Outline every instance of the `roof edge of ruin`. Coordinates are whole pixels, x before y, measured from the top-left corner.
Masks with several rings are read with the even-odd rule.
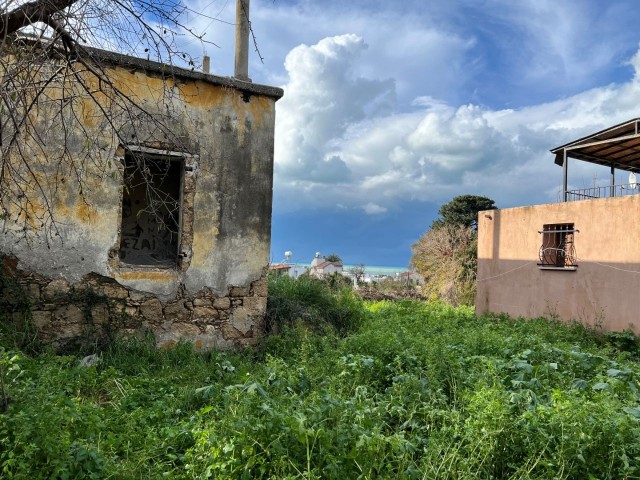
[[[139,69],[147,73],[157,74],[164,77],[169,76],[193,80],[199,80],[207,83],[231,88],[252,94],[261,95],[273,98],[277,101],[284,95],[284,90],[281,88],[240,80],[234,77],[216,75],[185,68],[111,51],[85,45],[78,45],[77,53],[82,56],[86,56],[91,59],[117,66]],[[42,40],[51,41],[51,39],[45,39],[26,34],[17,35],[16,40],[34,45],[41,45]],[[56,49],[61,48],[57,44]]]
[[[83,46],[83,50],[87,52],[91,58],[117,66],[134,68],[164,76],[172,76],[194,80],[200,80],[211,84],[233,88],[245,92],[271,97],[277,100],[283,96],[284,92],[282,88],[249,82],[240,80],[234,77],[228,77],[215,75],[193,70],[132,56],[91,47]]]

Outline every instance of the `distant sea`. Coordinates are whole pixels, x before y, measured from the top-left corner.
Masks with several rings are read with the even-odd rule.
[[[369,276],[384,275],[393,277],[396,273],[407,272],[408,268],[407,267],[393,266],[373,266],[365,265],[365,275]],[[343,271],[347,272],[356,265],[345,264],[343,267]],[[311,265],[308,263],[302,263],[294,262],[290,265],[300,265],[308,268]]]
[[[407,267],[393,266],[373,266],[365,265],[365,275],[380,275],[395,276],[396,273],[407,272],[408,268]],[[357,265],[344,264],[342,269],[346,272]],[[297,265],[301,265],[306,267],[310,267],[310,264],[296,263]]]
[[[365,275],[378,275],[395,276],[396,273],[407,272],[408,270],[407,266],[402,267],[398,266],[373,266],[365,265]],[[344,265],[343,269],[348,272],[350,268],[354,267],[354,265]]]

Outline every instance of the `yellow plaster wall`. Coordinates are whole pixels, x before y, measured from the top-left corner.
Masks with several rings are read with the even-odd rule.
[[[113,86],[127,95],[137,104],[169,128],[170,137],[157,130],[151,121],[138,125],[130,144],[167,144],[198,157],[195,195],[191,206],[194,210],[191,264],[186,271],[172,273],[147,271],[123,272],[114,267],[113,252],[118,248],[121,200],[121,168],[116,158],[120,143],[106,124],[102,108],[114,114],[111,120],[125,129],[129,127],[110,93],[96,95],[99,104],[85,96],[73,97],[73,106],[64,116],[65,129],[78,129],[78,134],[71,141],[69,159],[78,160],[84,186],[80,195],[71,161],[60,166],[51,161],[64,143],[61,126],[50,123],[59,101],[40,104],[34,112],[34,123],[40,127],[46,145],[36,144],[36,135],[24,139],[34,154],[29,160],[43,186],[44,196],[37,185],[25,185],[30,197],[29,218],[24,214],[12,224],[0,245],[0,252],[17,257],[24,268],[75,282],[91,272],[115,278],[124,285],[154,293],[169,299],[182,284],[192,291],[208,288],[223,296],[231,286],[248,285],[261,277],[269,259],[273,158],[273,135],[275,119],[275,98],[197,79],[165,78],[138,69],[111,67],[107,71]],[[46,201],[50,204],[59,233],[48,239],[38,220],[46,217]],[[95,153],[81,161],[83,144],[87,138],[97,139]],[[64,95],[59,87],[48,92],[48,100],[59,100]],[[24,234],[23,225],[29,226],[29,242],[14,241]],[[85,73],[89,84],[98,84]]]

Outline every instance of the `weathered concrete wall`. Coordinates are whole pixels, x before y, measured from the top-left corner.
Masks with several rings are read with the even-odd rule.
[[[608,330],[630,329],[640,334],[640,321],[638,312],[640,283],[640,224],[634,220],[640,212],[640,195],[582,201],[480,212],[478,226],[478,287],[476,301],[476,312],[504,312],[514,316],[534,317],[543,316],[556,316],[566,321],[574,320],[589,324],[597,324]],[[543,270],[537,265],[542,236],[539,232],[545,224],[557,224],[573,223],[575,228],[574,241],[577,264],[576,270]]]
[[[9,261],[18,261],[12,269],[33,296],[36,323],[47,340],[68,337],[73,328],[64,325],[78,324],[79,315],[65,313],[63,300],[53,301],[48,292],[60,285],[62,290],[77,292],[89,287],[117,301],[116,313],[125,312],[133,323],[123,323],[125,330],[133,325],[153,331],[160,345],[182,338],[208,348],[246,342],[259,332],[266,305],[265,269],[269,262],[273,168],[273,145],[275,103],[283,92],[278,89],[164,67],[148,62],[118,57],[120,64],[109,67],[107,73],[114,86],[127,94],[146,115],[132,116],[112,106],[110,121],[116,124],[117,136],[100,109],[111,104],[105,97],[100,106],[79,95],[65,114],[63,130],[52,125],[56,105],[39,105],[36,123],[45,142],[31,162],[42,184],[30,186],[31,212],[11,212],[3,218],[0,252]],[[127,147],[177,152],[190,168],[184,174],[180,247],[181,259],[174,268],[135,267],[122,263],[117,254],[120,246],[123,166],[119,160]],[[53,154],[63,148],[68,152],[66,163]],[[47,208],[53,213],[53,222],[41,221]],[[87,155],[87,138],[96,149]],[[169,70],[172,76],[162,76],[160,72]],[[109,306],[110,322],[115,315]],[[80,173],[82,191],[76,180]],[[25,137],[25,145],[34,140]]]

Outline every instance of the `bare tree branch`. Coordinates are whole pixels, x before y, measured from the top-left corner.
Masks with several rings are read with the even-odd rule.
[[[155,99],[158,105],[166,105],[166,111],[161,114],[147,110],[140,98],[116,85],[109,75],[109,63],[91,47],[97,47],[138,56],[146,55],[149,59],[170,64],[175,62],[193,66],[194,61],[189,54],[179,48],[178,38],[185,35],[203,39],[181,20],[187,8],[178,0],[39,0],[20,4],[20,0],[9,0],[0,7],[0,218],[6,228],[22,231],[24,239],[35,230],[45,231],[47,238],[59,237],[54,199],[63,190],[77,195],[82,202],[88,202],[87,190],[103,176],[114,174],[113,153],[104,152],[105,137],[113,140],[106,143],[125,145],[132,142],[131,133],[123,131],[123,124],[135,133],[140,125],[157,130],[157,134],[175,147],[180,141],[165,120],[171,116],[173,88],[164,87],[163,98]],[[151,182],[148,189],[151,205],[162,204],[163,192],[154,191]],[[88,113],[100,127],[101,137],[96,137],[96,130],[85,127]]]
[[[8,12],[3,12],[0,16],[0,38],[4,39],[8,36],[29,25],[39,22],[45,22],[53,15],[69,7],[79,0],[36,0],[36,1],[25,3]]]

